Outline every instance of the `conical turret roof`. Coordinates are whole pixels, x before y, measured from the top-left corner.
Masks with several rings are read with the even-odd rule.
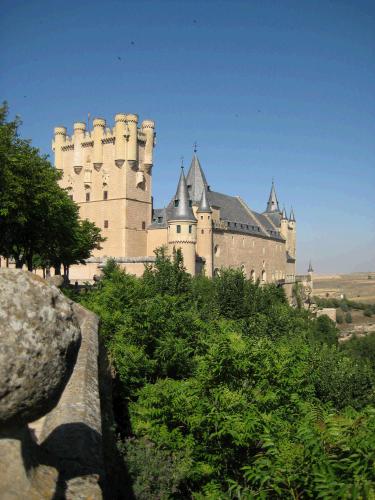
[[[310,259],[308,271],[309,273],[312,272],[310,273],[314,272],[311,261]]]
[[[295,218],[293,207],[291,207],[291,210],[289,220],[290,222],[294,222],[296,221]]]
[[[282,215],[282,219],[287,220],[288,220],[287,214],[286,212],[285,205],[283,208]]]
[[[193,212],[191,205],[192,205],[189,195],[185,175],[182,167],[180,177],[173,203],[172,210],[169,219],[170,220],[196,221]]]
[[[202,196],[200,202],[197,212],[198,213],[212,213],[212,212],[207,196],[207,191],[205,187],[202,192]]]
[[[208,188],[208,184],[196,153],[194,153],[188,173],[186,179],[191,200],[195,203],[199,203],[201,199],[203,190]]]
[[[266,212],[270,213],[273,212],[280,212],[279,205],[273,180],[272,179],[272,184],[268,202]]]

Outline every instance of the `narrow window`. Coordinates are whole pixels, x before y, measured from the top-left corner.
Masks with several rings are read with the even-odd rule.
[[[203,220],[203,216],[202,215],[200,216],[201,220]]]
[[[89,202],[90,200],[90,193],[86,193],[86,202]]]
[[[105,220],[104,223],[104,228],[108,228],[109,226],[108,220]]]
[[[177,225],[176,227],[177,231],[177,233],[181,233],[181,225]]]
[[[189,200],[189,207],[192,207],[192,200]]]
[[[175,199],[174,204],[175,207],[178,207],[179,205],[179,200],[177,199]]]
[[[103,199],[106,200],[108,199],[108,191],[103,191]]]
[[[158,223],[162,223],[163,219],[162,217],[158,217],[157,220]]]
[[[202,234],[204,234],[204,230],[202,228],[201,233]]]
[[[146,229],[146,225],[145,221],[142,221],[142,230],[145,230]]]
[[[192,225],[189,225],[189,232],[191,235],[192,231]]]
[[[210,216],[208,216],[208,220],[210,220]]]

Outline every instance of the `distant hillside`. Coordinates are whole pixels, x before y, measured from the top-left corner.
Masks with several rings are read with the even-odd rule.
[[[314,276],[314,295],[322,297],[340,298],[341,295],[345,295],[349,299],[367,303],[375,303],[375,272],[360,273],[323,275],[318,275]]]

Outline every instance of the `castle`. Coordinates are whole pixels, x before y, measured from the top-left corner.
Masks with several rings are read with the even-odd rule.
[[[181,248],[186,269],[192,276],[202,272],[210,278],[223,267],[242,268],[248,277],[265,283],[274,282],[281,284],[293,283],[295,279],[296,247],[296,223],[293,211],[287,216],[284,208],[281,212],[273,181],[266,209],[263,213],[254,212],[241,198],[215,192],[208,183],[195,150],[187,175],[181,170],[176,192],[167,206],[161,209],[154,208],[152,198],[152,181],[153,151],[155,144],[155,123],[150,120],[144,120],[139,127],[137,114],[116,114],[113,129],[107,127],[104,119],[94,118],[92,131],[86,130],[86,124],[81,122],[74,123],[72,137],[68,136],[66,127],[55,127],[52,147],[55,154],[55,167],[63,173],[60,184],[80,207],[80,216],[92,221],[100,228],[106,240],[85,265],[71,266],[70,275],[72,280],[90,280],[97,274],[107,258],[112,257],[131,274],[142,275],[145,263],[154,261],[154,250],[164,244],[172,254],[173,249]]]

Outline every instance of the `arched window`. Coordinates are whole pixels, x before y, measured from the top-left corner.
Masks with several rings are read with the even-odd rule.
[[[262,270],[261,277],[262,282],[265,283],[266,281],[266,271],[264,270]]]

